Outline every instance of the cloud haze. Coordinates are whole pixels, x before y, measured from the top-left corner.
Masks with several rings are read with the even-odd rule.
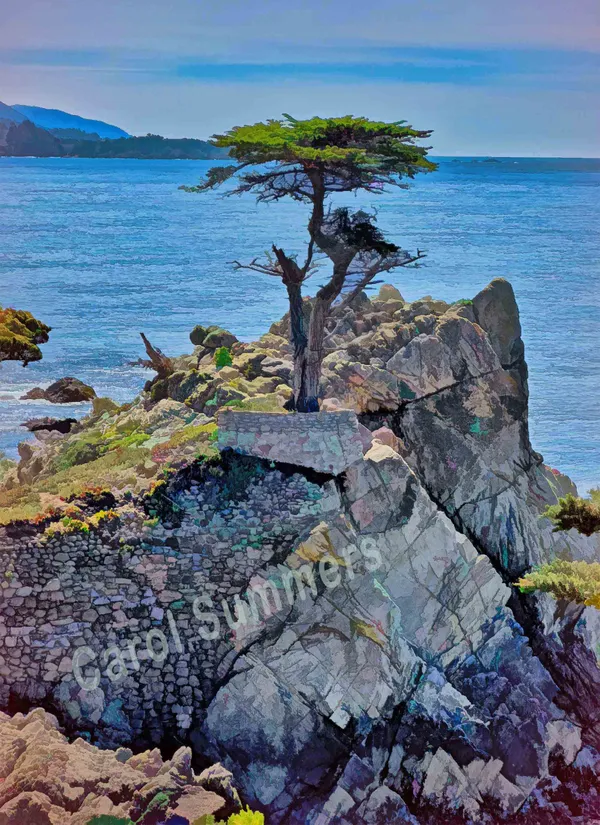
[[[434,128],[434,151],[438,154],[475,154],[599,156],[600,4],[595,0],[506,0],[500,5],[494,0],[344,0],[254,0],[235,0],[219,5],[196,0],[102,2],[98,0],[10,1],[0,31],[0,100],[53,107],[114,122],[133,133],[159,132],[169,136],[206,136],[235,124],[291,112],[298,116],[353,113],[394,120],[404,118],[421,128]]]

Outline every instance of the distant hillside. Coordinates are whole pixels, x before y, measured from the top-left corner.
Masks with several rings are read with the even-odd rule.
[[[60,111],[20,105],[12,107],[0,102],[0,156],[19,157],[70,157],[93,158],[168,159],[215,159],[227,157],[228,151],[216,148],[209,142],[190,138],[170,139],[151,134],[141,137],[132,137],[117,127],[98,121],[86,119]],[[109,131],[114,137],[108,136]]]
[[[68,147],[68,154],[72,156],[90,158],[173,159],[214,159],[225,158],[229,155],[226,150],[216,148],[210,143],[206,141],[186,138],[178,139],[170,139],[157,135],[149,135],[142,137],[121,138],[117,140],[81,141]]]
[[[46,130],[62,141],[80,141],[84,140],[89,141],[98,141],[102,139],[99,134],[95,132],[84,132],[82,129],[60,128],[48,129]]]
[[[0,121],[14,122],[17,123],[24,121],[27,118],[23,115],[12,107],[5,104],[0,101]]]
[[[101,138],[113,139],[128,137],[128,133],[116,126],[101,121],[88,119],[59,110],[16,104],[11,108],[38,126],[48,130],[61,129],[76,129],[86,133],[95,133]]]
[[[11,122],[8,129],[0,129],[0,155],[16,157],[57,157],[65,154],[65,149],[61,141],[47,131],[35,125],[27,119],[19,123]]]

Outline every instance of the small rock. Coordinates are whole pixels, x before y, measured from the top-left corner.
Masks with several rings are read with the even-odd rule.
[[[24,422],[21,426],[27,428],[30,432],[49,431],[53,431],[65,434],[69,433],[76,421],[74,418],[59,419],[48,417],[31,419]]]

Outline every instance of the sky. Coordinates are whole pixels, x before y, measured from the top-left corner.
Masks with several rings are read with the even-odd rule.
[[[133,134],[159,133],[169,137],[207,137],[237,125],[290,113],[297,118],[351,114],[386,120],[406,120],[418,129],[433,129],[432,155],[600,157],[600,0],[285,0],[0,0],[0,101],[56,108],[118,125]]]

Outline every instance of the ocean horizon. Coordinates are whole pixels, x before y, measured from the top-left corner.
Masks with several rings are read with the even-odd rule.
[[[27,309],[53,328],[41,362],[24,367],[9,362],[0,366],[0,448],[14,458],[18,442],[30,437],[20,424],[29,417],[83,415],[89,408],[18,400],[27,390],[70,374],[93,385],[97,392],[121,402],[132,399],[152,373],[130,364],[144,354],[139,332],[172,356],[192,349],[187,335],[195,324],[219,323],[246,341],[259,336],[286,311],[286,292],[278,281],[258,274],[234,272],[228,261],[252,259],[276,241],[288,251],[303,252],[307,209],[295,203],[255,204],[254,197],[222,198],[218,193],[186,194],[177,186],[195,183],[215,161],[0,158],[0,305]],[[531,440],[546,462],[571,476],[582,492],[600,484],[600,238],[588,229],[599,221],[600,159],[474,157],[437,158],[439,171],[416,180],[409,190],[393,190],[390,194],[339,197],[335,203],[377,208],[379,224],[390,239],[409,250],[424,249],[428,256],[422,268],[399,270],[387,277],[409,301],[428,295],[450,301],[472,297],[497,276],[511,281],[519,304],[529,372]]]

